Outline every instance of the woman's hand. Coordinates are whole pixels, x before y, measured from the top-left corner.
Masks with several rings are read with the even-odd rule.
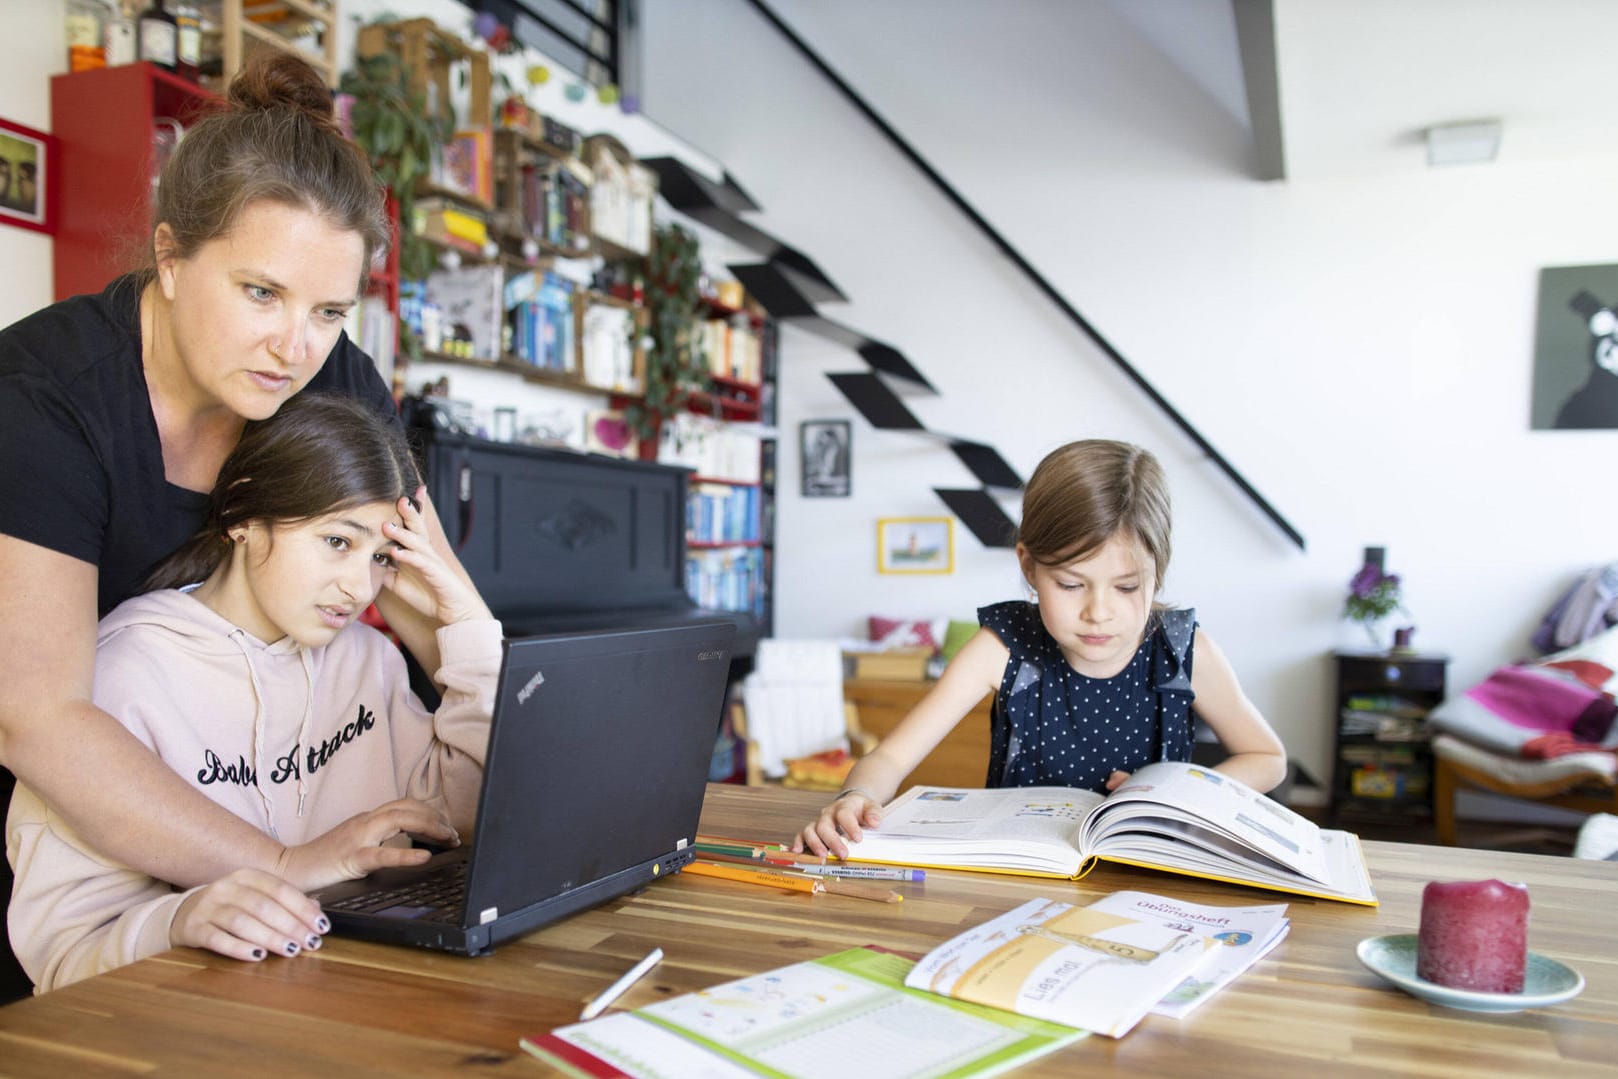
[[[342,881],[362,877],[378,869],[422,864],[432,856],[426,849],[381,845],[399,835],[417,835],[444,845],[459,846],[460,837],[443,812],[421,801],[406,798],[387,803],[374,810],[354,816],[320,836],[301,845],[285,848],[277,865],[276,873],[301,890],[310,891]]]
[[[877,828],[881,819],[881,805],[860,791],[851,791],[840,796],[822,809],[815,820],[805,827],[794,840],[792,848],[794,852],[807,852],[824,857],[829,854],[844,859],[849,853],[845,839],[857,842],[863,837],[862,828]]]
[[[417,612],[444,625],[466,620],[492,618],[490,611],[468,579],[447,561],[433,543],[426,519],[410,499],[400,499],[398,507],[403,525],[385,524],[388,537],[399,545],[392,551],[395,566],[386,577],[384,586]]]
[[[1129,779],[1132,773],[1126,772],[1119,770],[1115,770],[1110,773],[1105,785],[1107,791],[1110,792],[1114,791]]]
[[[330,925],[314,901],[283,880],[257,869],[240,869],[189,894],[177,910],[170,931],[170,945],[204,948],[225,956],[247,961],[260,961],[268,955],[295,956],[305,949],[318,949]]]

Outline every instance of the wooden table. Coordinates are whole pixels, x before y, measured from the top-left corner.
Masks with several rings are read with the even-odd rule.
[[[874,943],[919,954],[966,927],[1039,895],[1086,899],[1127,887],[1229,905],[1278,901],[1276,894],[1119,867],[1105,867],[1080,883],[934,871],[899,904],[780,892],[718,879],[681,876],[562,922],[478,960],[336,939],[302,958],[245,964],[190,950],[176,950],[37,998],[0,1008],[0,1075],[10,1077],[151,1076],[541,1076],[550,1071],[517,1047],[518,1037],[576,1021],[581,1005],[655,945],[666,950],[665,961],[618,1001],[627,1008],[856,945]],[[1019,1076],[1069,1076],[1112,1066],[1133,1077],[1374,1075],[1571,1076],[1618,1073],[1618,864],[1388,843],[1365,844],[1381,908],[1289,898],[1291,934],[1272,954],[1183,1022],[1149,1016],[1122,1040],[1093,1036],[1027,1066]],[[1353,947],[1363,936],[1416,930],[1422,886],[1431,879],[1478,879],[1492,876],[1527,882],[1533,899],[1530,948],[1575,966],[1588,980],[1582,996],[1552,1009],[1490,1016],[1433,1007],[1390,987],[1359,965]],[[705,831],[762,838],[787,837],[823,798],[806,792],[713,786],[704,810]]]

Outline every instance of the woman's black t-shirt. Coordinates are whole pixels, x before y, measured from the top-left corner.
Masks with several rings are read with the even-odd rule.
[[[0,532],[93,564],[99,571],[98,618],[134,593],[156,565],[205,524],[209,496],[171,485],[165,478],[161,446],[142,367],[138,284],[123,276],[98,294],[73,297],[41,310],[0,331]],[[343,335],[306,390],[351,396],[371,403],[380,414],[397,418],[393,400],[371,360]]]

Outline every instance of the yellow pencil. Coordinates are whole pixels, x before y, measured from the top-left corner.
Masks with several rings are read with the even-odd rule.
[[[811,893],[822,890],[817,880],[801,875],[746,867],[739,865],[694,861],[684,867],[683,872],[760,885]]]

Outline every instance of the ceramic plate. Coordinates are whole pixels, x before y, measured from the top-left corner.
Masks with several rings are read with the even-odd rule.
[[[1416,976],[1417,934],[1399,934],[1366,938],[1356,948],[1358,958],[1366,967],[1410,994],[1433,1003],[1459,1009],[1486,1012],[1511,1012],[1553,1005],[1574,998],[1584,987],[1584,979],[1578,972],[1559,962],[1531,952],[1527,957],[1523,992],[1519,993],[1491,993],[1444,987]]]

